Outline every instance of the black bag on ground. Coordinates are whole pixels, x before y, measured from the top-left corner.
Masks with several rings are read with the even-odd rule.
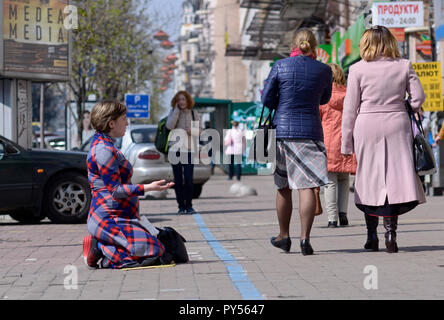
[[[184,243],[186,242],[185,238],[181,235],[174,229],[171,227],[166,227],[162,228],[156,228],[159,230],[159,234],[157,236],[158,240],[163,244],[167,252],[173,256],[173,261],[176,263],[185,263],[189,261],[188,254]]]

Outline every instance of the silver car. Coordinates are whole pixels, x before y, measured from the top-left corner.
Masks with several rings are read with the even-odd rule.
[[[154,181],[164,179],[168,181],[174,181],[173,171],[171,165],[166,158],[164,154],[158,151],[155,147],[154,143],[157,129],[157,125],[135,124],[127,126],[126,132],[124,136],[116,141],[115,146],[121,150],[125,157],[133,167],[132,183],[137,184],[143,184],[150,183]],[[211,168],[209,165],[199,164],[194,166],[193,183],[194,181],[194,191],[193,198],[198,198],[201,194],[204,183],[208,181],[211,175]],[[89,151],[92,137],[81,146],[81,151]]]

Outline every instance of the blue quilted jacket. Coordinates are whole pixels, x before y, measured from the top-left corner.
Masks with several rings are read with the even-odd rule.
[[[276,138],[285,139],[302,138],[323,141],[323,133],[319,110],[319,105],[325,104],[330,100],[332,88],[332,72],[329,66],[306,56],[301,55],[279,60],[274,65],[267,79],[262,95],[262,103],[270,109],[277,109],[273,122],[276,127]]]

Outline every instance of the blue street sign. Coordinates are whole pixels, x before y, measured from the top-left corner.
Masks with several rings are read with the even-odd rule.
[[[125,94],[125,103],[127,107],[128,111],[127,112],[127,118],[149,118],[149,95],[145,94],[135,94],[127,93],[129,94]]]

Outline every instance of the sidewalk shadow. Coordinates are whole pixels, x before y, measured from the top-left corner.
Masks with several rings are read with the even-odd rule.
[[[421,246],[410,246],[408,247],[400,246],[399,250],[400,252],[404,251],[409,252],[413,252],[432,251],[444,251],[444,246],[430,245],[432,246],[423,245]]]
[[[444,251],[444,246],[430,246],[425,245],[421,246],[412,246],[408,247],[400,246],[399,249],[399,253],[406,252],[413,252],[436,251]],[[317,253],[316,252],[321,253],[352,253],[350,254],[357,253],[368,253],[372,252],[371,250],[367,250],[363,248],[358,248],[354,249],[342,249],[320,250],[315,250],[315,255]],[[384,243],[382,247],[381,245],[378,252],[386,252],[386,247],[385,249]],[[293,253],[298,253],[297,251]],[[290,254],[292,253],[294,252],[290,252]]]
[[[27,226],[44,225],[57,225],[49,221],[44,221],[33,223],[23,223],[16,221],[3,221],[5,222],[0,222],[0,227],[3,226]]]
[[[264,208],[266,209],[243,209],[225,210],[206,210],[200,211],[199,209],[198,213],[203,214],[212,214],[231,213],[250,212],[256,212],[271,211],[275,211],[275,208],[268,208],[270,209]]]
[[[152,214],[141,214],[141,216],[146,216],[147,219],[152,223],[156,223],[168,221],[170,221],[173,219],[163,218],[151,218]]]
[[[316,255],[316,253],[348,253],[352,254],[361,253],[365,253],[370,252],[370,251],[363,248],[357,248],[355,249],[340,249],[322,250],[318,250],[314,249],[314,255]],[[296,251],[295,253],[299,254],[301,253]],[[292,253],[291,251],[290,253]]]
[[[266,211],[275,211],[275,208],[269,209],[243,209],[223,210],[198,210],[197,213],[202,214],[218,214],[231,213],[250,212],[252,213]],[[155,218],[151,218],[149,217],[158,216],[178,216],[178,214],[174,212],[172,213],[153,213],[147,214],[147,218],[148,217],[150,221]],[[181,214],[184,216],[192,216],[189,214]]]
[[[197,199],[192,199],[195,200],[212,200],[229,199],[241,199],[241,197],[231,196],[202,196]]]
[[[204,264],[213,263],[219,263],[223,261],[219,260],[194,260],[190,259],[187,263],[188,264],[197,264],[206,263]]]

